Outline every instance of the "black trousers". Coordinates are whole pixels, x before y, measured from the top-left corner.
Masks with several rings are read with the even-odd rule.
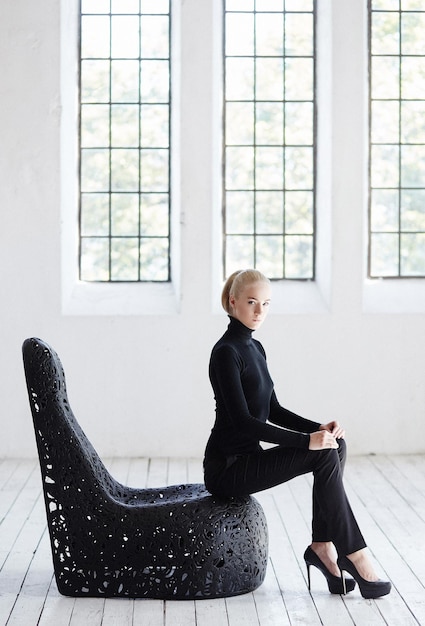
[[[260,449],[252,454],[220,459],[206,457],[204,464],[205,483],[208,490],[213,494],[223,497],[234,497],[252,494],[286,482],[297,476],[312,472],[314,477],[313,488],[313,498],[312,541],[319,542],[332,541],[341,557],[366,547],[365,542],[354,516],[343,486],[343,474],[346,457],[346,444],[344,439],[339,439],[339,449],[312,451],[307,449],[289,448],[277,446],[266,450]]]

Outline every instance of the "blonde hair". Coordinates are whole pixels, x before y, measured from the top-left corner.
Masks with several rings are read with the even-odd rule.
[[[228,314],[232,315],[232,308],[229,300],[231,296],[238,298],[240,294],[246,286],[258,282],[264,282],[269,284],[270,280],[261,272],[255,269],[245,269],[243,270],[239,270],[231,274],[226,281],[222,291],[221,303],[224,309]]]

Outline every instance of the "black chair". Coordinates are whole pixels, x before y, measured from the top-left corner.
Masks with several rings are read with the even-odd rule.
[[[144,597],[166,599],[195,599],[225,597],[253,591],[264,581],[268,556],[267,525],[262,508],[253,497],[225,500],[211,496],[202,484],[186,484],[161,488],[136,489],[125,486],[116,481],[107,470],[75,418],[68,401],[64,372],[59,358],[53,349],[40,339],[30,338],[23,343],[23,359],[39,457],[55,575],[59,592],[67,596],[108,597]]]

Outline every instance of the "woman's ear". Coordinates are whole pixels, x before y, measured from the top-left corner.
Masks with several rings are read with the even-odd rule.
[[[234,295],[230,295],[229,298],[229,304],[232,309],[234,308],[235,300],[235,299]]]

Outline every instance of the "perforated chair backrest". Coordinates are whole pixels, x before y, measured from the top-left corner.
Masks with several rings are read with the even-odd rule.
[[[95,484],[97,492],[99,487],[113,493],[119,486],[107,470],[73,414],[68,398],[64,370],[58,355],[47,343],[37,338],[25,339],[23,346],[23,357],[27,388],[33,420],[44,487],[48,486],[50,497],[55,484],[59,486],[62,498],[76,489],[80,494],[87,489],[91,492]]]

